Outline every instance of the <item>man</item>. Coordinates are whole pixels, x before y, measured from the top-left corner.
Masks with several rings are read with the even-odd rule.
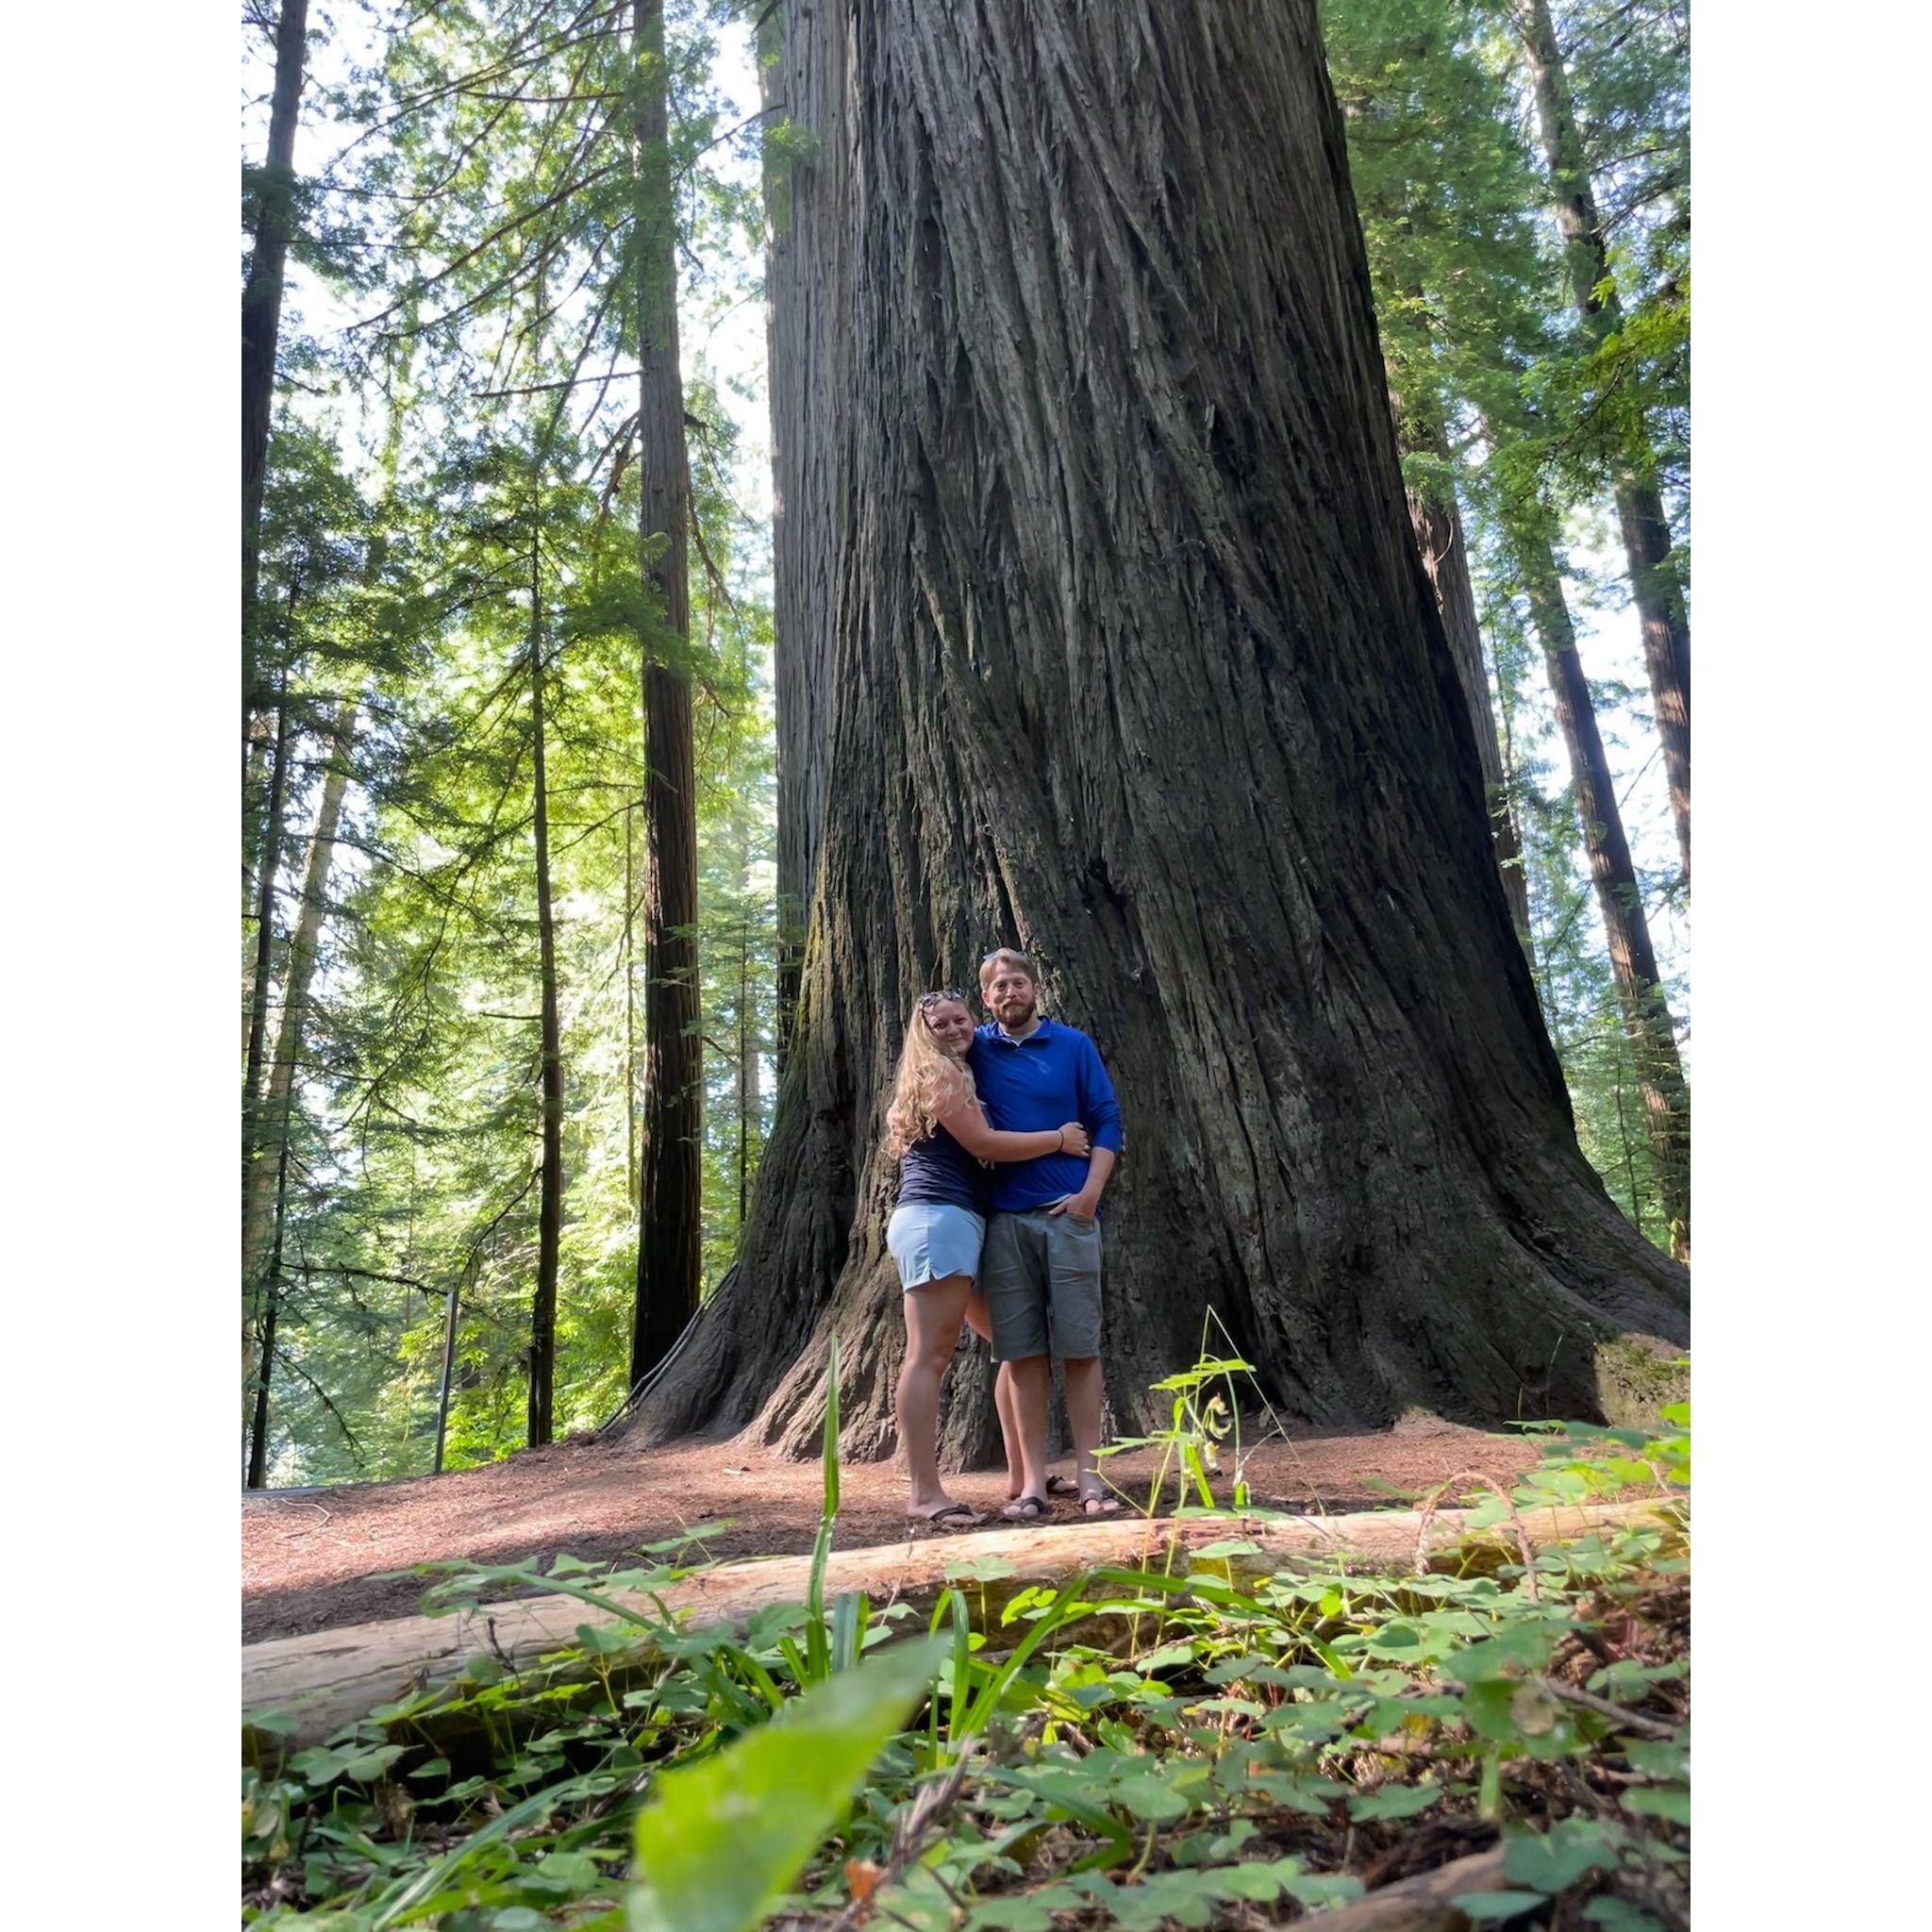
[[[991,1325],[993,1355],[1010,1375],[1018,1419],[1022,1465],[1021,1492],[1003,1513],[1016,1521],[1037,1520],[1047,1513],[1046,1451],[1050,1383],[1049,1348],[1061,1361],[1069,1424],[1077,1455],[1077,1491],[1084,1514],[1097,1516],[1117,1513],[1120,1502],[1107,1494],[1098,1471],[1102,1405],[1099,1205],[1123,1143],[1122,1113],[1096,1047],[1083,1032],[1038,1014],[1038,977],[1026,955],[1004,947],[988,955],[980,968],[981,995],[994,1021],[977,1028],[968,1058],[992,1126],[1003,1131],[1028,1131],[1079,1119],[1092,1141],[1091,1156],[1053,1154],[996,1167],[991,1214],[979,1268]]]

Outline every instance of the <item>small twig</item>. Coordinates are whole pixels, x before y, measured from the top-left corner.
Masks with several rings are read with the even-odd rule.
[[[1509,1524],[1523,1560],[1526,1593],[1533,1604],[1541,1601],[1535,1571],[1535,1554],[1513,1498],[1490,1476],[1473,1470],[1457,1473],[1429,1492],[1421,1509],[1417,1534],[1415,1568],[1420,1574],[1426,1569],[1426,1536],[1445,1493],[1454,1486],[1472,1482],[1487,1488],[1500,1499],[1507,1509]]]
[[[277,1539],[284,1543],[304,1538],[322,1526],[322,1522],[291,1532]],[[297,1507],[318,1510],[324,1523],[332,1520],[332,1512],[323,1506],[311,1503],[301,1503]]]
[[[1554,1696],[1609,1718],[1624,1727],[1657,1740],[1668,1740],[1677,1738],[1677,1727],[1651,1718],[1588,1690],[1555,1678],[1544,1677],[1537,1681]]]
[[[944,1777],[924,1787],[908,1810],[895,1823],[891,1851],[864,1897],[854,1897],[830,1926],[830,1932],[852,1932],[870,1909],[888,1909],[874,1905],[878,1893],[891,1884],[917,1857],[930,1830],[951,1811],[964,1788],[976,1748],[971,1745]]]
[[[519,1675],[514,1660],[502,1647],[497,1638],[493,1617],[486,1616],[486,1631],[491,1649],[498,1660],[502,1663],[512,1677]]]

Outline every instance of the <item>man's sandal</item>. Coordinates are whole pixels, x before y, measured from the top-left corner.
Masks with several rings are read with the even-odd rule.
[[[988,1520],[963,1502],[955,1502],[929,1515],[908,1514],[908,1525],[927,1527],[955,1532],[978,1526]]]
[[[1001,1513],[1006,1520],[1017,1522],[1036,1522],[1046,1518],[1050,1513],[1043,1498],[1028,1494],[1023,1494],[1007,1505]]]
[[[1090,1518],[1096,1518],[1113,1516],[1120,1512],[1121,1505],[1118,1499],[1098,1491],[1081,1495],[1081,1507],[1083,1514]]]

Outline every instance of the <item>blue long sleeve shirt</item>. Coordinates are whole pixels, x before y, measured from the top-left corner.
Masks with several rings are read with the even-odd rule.
[[[1078,1029],[1042,1017],[1034,1032],[1016,1042],[993,1023],[979,1026],[967,1057],[991,1125],[1001,1131],[1049,1131],[1076,1119],[1086,1127],[1093,1144],[1119,1153],[1124,1141],[1122,1116],[1108,1074],[1091,1040]],[[1042,1207],[1080,1191],[1088,1179],[1088,1158],[1055,1152],[1020,1162],[1004,1162],[995,1167],[991,1206],[995,1211],[1017,1211]]]

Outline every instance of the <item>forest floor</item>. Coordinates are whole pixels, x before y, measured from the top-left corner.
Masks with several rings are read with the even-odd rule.
[[[377,1574],[441,1557],[503,1563],[563,1552],[603,1562],[691,1526],[729,1522],[703,1546],[713,1558],[801,1554],[811,1548],[820,1515],[822,1473],[817,1461],[789,1462],[734,1441],[693,1439],[649,1450],[614,1443],[561,1443],[435,1477],[243,1497],[242,1524],[242,1636],[249,1642],[413,1613],[428,1579]],[[1455,1474],[1475,1471],[1503,1482],[1538,1463],[1537,1443],[1420,1417],[1385,1431],[1271,1441],[1247,1449],[1246,1471],[1254,1503],[1304,1513],[1402,1507]],[[894,1463],[844,1465],[835,1548],[878,1546],[907,1540],[903,1476]],[[1154,1466],[1151,1451],[1108,1457],[1108,1480],[1144,1507]],[[951,1494],[993,1514],[1006,1499],[1003,1474],[987,1471],[947,1478]],[[1057,1520],[1078,1520],[1072,1502],[1056,1502]]]

